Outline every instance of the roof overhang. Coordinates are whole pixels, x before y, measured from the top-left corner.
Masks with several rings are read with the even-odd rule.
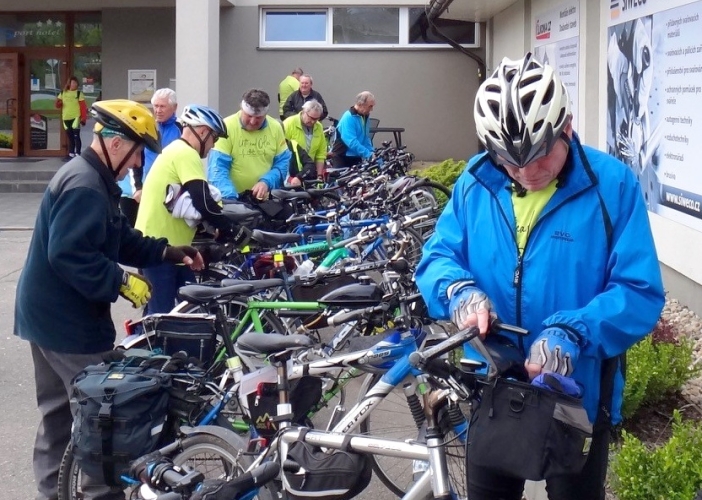
[[[452,19],[465,21],[486,22],[507,8],[518,2],[520,0],[430,0],[428,11],[430,17],[439,17],[443,19]]]

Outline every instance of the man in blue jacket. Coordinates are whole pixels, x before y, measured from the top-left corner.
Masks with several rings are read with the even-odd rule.
[[[130,169],[128,175],[118,183],[122,191],[122,196],[120,200],[120,208],[130,222],[134,227],[136,220],[144,181],[160,151],[155,151],[145,147],[144,152],[143,166]],[[172,142],[181,137],[182,127],[177,120],[176,112],[177,108],[177,99],[175,91],[169,88],[163,88],[155,91],[151,101],[154,115],[160,137],[160,147],[164,148]]]
[[[619,422],[624,376],[623,356],[628,349],[652,330],[665,303],[660,270],[641,189],[633,172],[615,158],[583,145],[573,131],[568,93],[554,70],[528,55],[517,61],[504,59],[494,74],[481,85],[476,96],[474,113],[478,135],[486,151],[473,157],[455,185],[452,198],[437,223],[435,233],[427,243],[417,271],[417,282],[433,317],[451,319],[460,329],[476,325],[485,336],[492,316],[527,329],[531,334],[522,339],[526,370],[532,379],[544,371],[571,377],[583,388],[583,402],[594,429],[588,461],[580,474],[548,479],[547,488],[550,500],[604,500],[610,426]],[[468,451],[468,495],[471,500],[520,500],[525,481],[474,464]]]
[[[374,150],[370,137],[370,123],[369,116],[375,105],[376,101],[372,93],[364,91],[357,95],[355,104],[342,114],[336,129],[337,137],[332,150],[332,162],[334,167],[341,168],[349,167],[369,159],[373,156]]]
[[[110,313],[110,304],[122,295],[136,307],[142,307],[150,297],[150,285],[144,277],[121,268],[119,264],[142,268],[168,262],[186,264],[196,269],[204,267],[201,255],[191,246],[169,246],[167,240],[144,237],[129,224],[119,209],[120,190],[116,182],[125,176],[128,168],[140,166],[144,146],[160,152],[155,119],[145,106],[129,100],[107,100],[94,103],[91,112],[96,121],[92,145],[60,169],[50,183],[41,202],[25,265],[18,282],[16,295],[14,333],[29,342],[33,361],[37,403],[41,417],[34,448],[33,465],[39,500],[56,500],[59,465],[70,439],[72,416],[69,400],[72,378],[85,367],[102,362],[102,353],[112,350],[117,334]],[[99,479],[83,476],[83,492],[87,498],[124,499],[123,490],[100,485]]]

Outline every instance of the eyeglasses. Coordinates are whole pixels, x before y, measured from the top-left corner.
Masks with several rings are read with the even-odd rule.
[[[315,121],[315,122],[320,120],[321,119],[321,115],[316,117],[311,116],[308,112],[304,112],[304,113],[310,120]]]

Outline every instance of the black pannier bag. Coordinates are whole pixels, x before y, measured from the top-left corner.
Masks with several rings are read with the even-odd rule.
[[[143,366],[130,366],[134,359],[127,358],[121,362],[90,365],[72,380],[72,402],[75,406],[71,440],[74,456],[86,474],[109,485],[120,485],[120,475],[128,472],[130,461],[158,449],[167,419],[169,399],[170,377],[156,369]]]
[[[469,426],[467,460],[476,466],[488,468],[504,475],[537,481],[557,476],[580,473],[586,461],[591,443],[592,429],[581,399],[526,383],[502,378],[483,383],[482,395],[478,407],[472,414]]]
[[[216,316],[212,314],[200,314],[159,313],[145,316],[142,323],[148,340],[150,349],[170,356],[183,350],[189,357],[197,358],[202,366],[209,367],[213,361],[217,345]]]
[[[270,439],[278,432],[278,426],[272,419],[277,413],[277,407],[279,399],[277,383],[259,383],[257,392],[247,394],[251,423],[261,437]],[[307,412],[320,401],[322,394],[322,381],[319,377],[304,376],[299,379],[291,381],[290,398],[293,412],[292,423],[302,425],[306,425]]]
[[[311,498],[318,500],[347,500],[353,498],[364,490],[370,482],[372,474],[371,462],[368,456],[347,451],[348,443],[352,436],[348,434],[343,450],[336,450],[331,453],[326,453],[320,448],[303,441],[308,428],[301,428],[299,441],[292,444],[289,449],[287,458],[300,466],[300,470],[296,472],[284,471],[284,486],[289,498],[293,500],[307,500]]]

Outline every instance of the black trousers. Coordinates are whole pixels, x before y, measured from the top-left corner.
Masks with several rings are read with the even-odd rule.
[[[557,477],[547,480],[546,487],[549,500],[605,500],[605,484],[608,461],[608,456],[611,428],[609,424],[598,424],[593,431],[593,437],[589,454],[585,466],[580,474]],[[524,480],[518,478],[495,474],[491,470],[472,465],[468,457],[467,461],[468,487],[468,499],[473,500],[521,500],[524,487]]]
[[[82,143],[80,135],[80,126],[77,120],[65,120],[63,121],[68,138],[68,154],[73,154],[80,155],[82,148]]]
[[[351,156],[335,155],[332,159],[332,163],[333,167],[338,168],[347,168],[359,164],[364,160],[360,157]]]

